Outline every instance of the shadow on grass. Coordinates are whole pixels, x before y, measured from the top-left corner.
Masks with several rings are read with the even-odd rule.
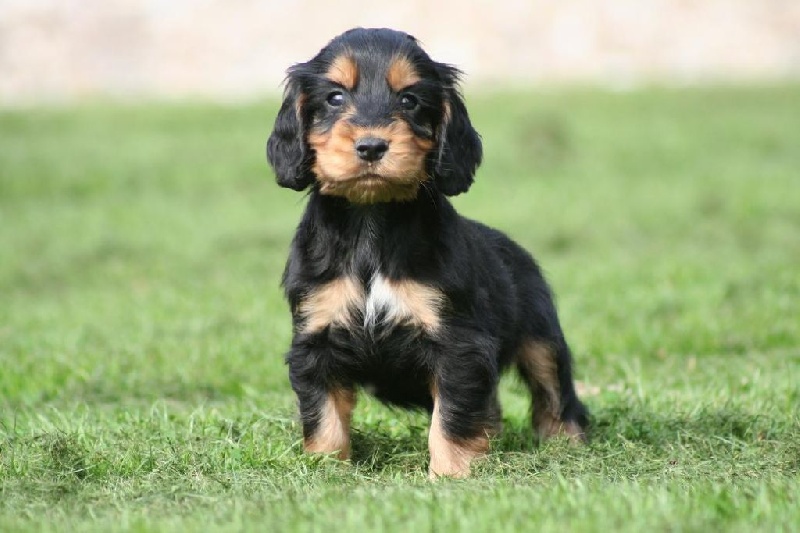
[[[632,443],[658,454],[677,447],[715,448],[720,447],[729,448],[731,443],[757,448],[771,443],[796,441],[800,435],[800,430],[785,421],[731,407],[719,409],[705,407],[689,412],[662,412],[650,407],[631,403],[595,409],[589,435],[589,445],[584,452],[591,455],[595,450],[604,448],[621,449]],[[415,423],[399,435],[396,428],[391,431],[380,424],[354,428],[352,460],[354,464],[372,471],[399,468],[419,468],[421,459],[427,457],[427,424]],[[503,431],[492,441],[492,452],[536,454],[541,448],[526,418],[505,418]]]
[[[405,469],[421,467],[420,458],[427,455],[428,432],[426,426],[413,424],[399,436],[395,432],[381,426],[360,429],[354,428],[352,432],[352,463],[370,471],[381,471],[388,468],[401,467]]]
[[[694,441],[717,441],[750,443],[771,440],[782,440],[796,438],[797,427],[794,432],[785,423],[765,415],[750,413],[730,407],[721,409],[705,407],[689,413],[656,411],[645,405],[619,405],[598,409],[592,413],[592,419],[588,434],[590,445],[621,444],[625,442],[634,442],[655,448]],[[504,420],[504,432],[495,439],[493,449],[508,452],[517,452],[535,449],[539,444],[526,420]]]

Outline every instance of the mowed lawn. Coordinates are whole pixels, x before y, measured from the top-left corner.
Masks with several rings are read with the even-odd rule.
[[[362,396],[355,414],[352,462],[305,456],[283,357],[290,341],[290,317],[278,284],[291,235],[303,208],[304,196],[276,187],[262,152],[277,106],[276,100],[238,107],[197,104],[114,105],[94,102],[74,109],[0,112],[0,530],[181,531],[570,531],[754,531],[797,530],[800,515],[800,86],[654,90],[619,93],[573,89],[481,95],[468,88],[468,104],[485,144],[485,162],[470,193],[454,200],[461,212],[504,230],[536,254],[554,287],[567,335],[576,355],[577,380],[594,418],[591,443],[581,448],[557,441],[534,447],[525,390],[511,375],[502,382],[505,430],[469,481],[427,481],[427,416],[388,408]]]

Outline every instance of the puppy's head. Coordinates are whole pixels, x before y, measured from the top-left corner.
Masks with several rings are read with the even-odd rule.
[[[472,126],[457,87],[459,71],[452,66],[432,61],[411,35],[391,30],[358,28],[336,37],[312,59],[289,69],[283,102],[267,145],[267,156],[281,186],[302,190],[316,183],[321,194],[341,196],[353,203],[363,204],[414,199],[422,186],[432,187],[450,196],[468,190],[482,156],[481,140]]]

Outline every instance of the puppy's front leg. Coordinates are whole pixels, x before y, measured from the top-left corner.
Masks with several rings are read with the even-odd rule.
[[[305,451],[311,453],[330,453],[337,452],[338,459],[348,459],[350,455],[350,422],[356,399],[355,391],[350,387],[322,383],[317,378],[320,374],[307,366],[308,360],[294,360],[290,354],[289,362],[291,383],[297,397],[302,421]]]
[[[429,475],[432,479],[441,476],[460,478],[469,476],[471,462],[489,451],[489,439],[500,427],[500,412],[496,397],[498,375],[493,363],[485,358],[465,356],[459,361],[454,361],[454,365],[442,368],[436,377],[432,391],[434,406],[429,438],[430,463]]]
[[[317,402],[312,412],[303,414],[301,409],[303,420],[304,448],[307,453],[326,453],[338,452],[337,458],[344,460],[350,458],[350,423],[353,409],[355,405],[355,391],[340,388],[327,392],[321,402]],[[307,419],[311,423],[306,423]]]

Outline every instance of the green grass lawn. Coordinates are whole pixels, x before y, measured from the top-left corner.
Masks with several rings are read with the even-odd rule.
[[[304,455],[283,356],[290,340],[290,317],[279,288],[280,274],[305,198],[275,185],[262,152],[277,106],[276,101],[236,107],[197,104],[122,106],[97,103],[73,109],[0,112],[0,530],[146,530],[363,531],[377,529],[423,531],[635,531],[794,530],[800,519],[800,86],[767,88],[650,90],[621,94],[575,90],[468,96],[474,121],[484,138],[486,160],[470,193],[455,200],[461,212],[504,230],[538,256],[556,292],[565,329],[576,355],[577,377],[595,423],[591,443],[579,449],[558,441],[533,447],[524,388],[509,376],[502,384],[505,430],[469,481],[427,481],[427,416],[385,407],[362,397],[355,414],[352,463]]]

